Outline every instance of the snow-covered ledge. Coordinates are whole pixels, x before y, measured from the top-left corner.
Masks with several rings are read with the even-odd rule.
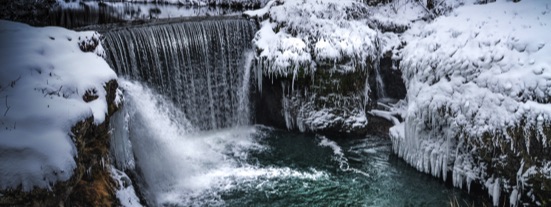
[[[485,186],[495,205],[506,200],[513,205],[524,203],[548,206],[551,202],[551,138],[551,46],[551,15],[551,4],[546,1],[523,1],[516,3],[504,0],[482,5],[466,5],[455,10],[448,15],[437,18],[431,23],[412,28],[401,37],[408,44],[402,51],[402,61],[401,66],[406,83],[408,105],[404,108],[405,122],[391,129],[394,152],[419,170],[446,179],[452,179],[455,186],[469,188],[473,181]],[[447,177],[448,172],[452,172],[452,177]]]
[[[99,199],[90,193],[102,194],[101,189],[89,189],[75,185],[89,182],[95,186],[96,182],[112,183],[106,155],[108,151],[108,115],[113,112],[120,98],[116,97],[117,83],[115,74],[101,56],[103,52],[97,32],[77,32],[55,27],[36,28],[24,24],[0,20],[0,97],[2,104],[0,104],[0,205],[31,205],[48,206],[59,205],[66,201],[71,193],[92,197],[83,199]],[[107,191],[115,190],[113,184],[107,184]],[[86,176],[94,177],[85,181]]]
[[[262,92],[263,82],[282,86],[283,90],[282,98],[278,100],[270,100],[266,102],[278,102],[283,110],[283,118],[288,129],[297,129],[301,131],[357,133],[364,133],[368,122],[365,112],[365,107],[369,101],[369,87],[367,81],[368,72],[374,63],[378,61],[380,54],[378,44],[378,32],[368,25],[368,14],[366,5],[361,2],[350,0],[320,0],[314,1],[292,0],[281,1],[274,0],[267,3],[265,7],[258,10],[244,12],[244,15],[257,20],[260,24],[260,28],[253,41],[256,51],[256,66],[257,84]]]

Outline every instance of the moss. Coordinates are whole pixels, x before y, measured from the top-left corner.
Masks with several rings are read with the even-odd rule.
[[[109,164],[109,151],[110,147],[109,126],[109,120],[107,117],[105,122],[99,125],[94,125],[92,119],[77,124],[72,131],[76,136],[75,142],[79,155],[77,159],[78,165],[84,173],[74,187],[74,191],[70,195],[67,201],[71,206],[116,206],[118,201],[115,195],[116,186],[116,182],[112,179],[108,168]],[[108,116],[110,116],[119,108],[114,103],[118,84],[114,79],[105,84],[106,91],[108,92],[106,98],[109,104]],[[82,130],[83,127],[88,130]]]

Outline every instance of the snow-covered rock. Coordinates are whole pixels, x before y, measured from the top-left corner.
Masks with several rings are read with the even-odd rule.
[[[267,3],[264,8],[257,10],[244,12],[245,15],[260,22],[260,28],[253,41],[256,48],[257,74],[260,81],[263,76],[271,79],[273,84],[285,84],[283,97],[281,103],[283,116],[288,129],[296,129],[303,131],[358,133],[365,133],[367,122],[365,107],[368,101],[369,89],[367,82],[368,72],[380,57],[378,37],[379,33],[368,26],[368,11],[366,5],[361,2],[349,0],[326,0],[310,1],[294,0],[278,1],[274,0]]]
[[[370,61],[374,61],[378,55],[377,37],[378,33],[367,25],[367,8],[363,3],[350,0],[327,0],[309,1],[295,0],[277,1],[273,0],[267,3],[266,7],[256,11],[248,11],[243,14],[251,17],[265,19],[261,23],[261,27],[254,40],[254,44],[259,52],[258,59],[265,73],[272,75],[283,76],[314,73],[318,65],[332,65],[335,71],[344,73],[353,72],[357,69],[367,69]]]
[[[95,125],[103,125],[109,110],[108,99],[114,99],[114,95],[108,95],[105,87],[116,90],[116,75],[99,55],[103,50],[95,32],[77,32],[55,27],[36,28],[23,24],[0,20],[0,98],[2,103],[0,107],[1,114],[0,119],[0,191],[6,196],[15,191],[29,192],[38,189],[53,191],[58,182],[69,182],[80,162],[87,162],[84,157],[79,157],[80,147],[87,145],[93,146],[96,140],[82,140],[87,137],[80,137]],[[95,51],[93,52],[83,52],[82,50]],[[89,133],[100,133],[100,130]]]
[[[471,182],[477,182],[487,187],[497,206],[501,190],[511,195],[508,199],[515,205],[520,201],[543,204],[550,202],[548,195],[551,191],[551,175],[547,169],[551,160],[550,140],[551,124],[551,38],[548,34],[551,29],[551,4],[545,0],[513,2],[504,0],[482,5],[465,5],[425,25],[418,25],[405,33],[401,38],[407,44],[401,52],[401,67],[406,84],[408,105],[405,111],[405,123],[391,129],[394,151],[419,170],[446,179],[447,172],[453,172],[453,184],[458,187],[469,186]]]

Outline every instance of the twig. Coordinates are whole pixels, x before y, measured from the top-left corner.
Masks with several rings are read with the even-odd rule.
[[[11,107],[9,106],[8,105],[8,95],[6,95],[5,98],[6,112],[5,110],[4,117],[8,114],[7,113]]]
[[[18,81],[21,79],[21,74],[19,77],[10,83],[10,86],[13,88],[17,82]]]
[[[422,1],[414,1],[419,5],[429,14],[431,19],[432,19],[436,16],[435,15],[432,11],[427,8],[425,8],[427,7],[420,2]]]

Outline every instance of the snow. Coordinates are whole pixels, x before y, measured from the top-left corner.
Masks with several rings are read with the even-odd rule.
[[[393,125],[397,125],[400,124],[399,120],[395,117],[393,116],[397,114],[393,114],[392,112],[380,110],[372,110],[368,112],[371,115],[383,118],[393,123]]]
[[[518,127],[524,129],[526,138],[532,130],[542,146],[547,147],[547,138],[542,131],[544,126],[548,127],[551,123],[551,69],[550,48],[551,38],[548,34],[551,29],[551,10],[548,0],[512,2],[503,0],[492,3],[481,5],[466,4],[429,23],[410,24],[411,28],[399,37],[407,44],[400,54],[402,60],[400,64],[406,84],[408,105],[405,111],[405,123],[395,126],[391,131],[394,151],[417,169],[445,179],[446,171],[452,170],[454,185],[460,187],[473,181],[485,183],[495,202],[499,201],[500,190],[511,191],[502,187],[509,181],[486,174],[486,167],[484,163],[477,163],[471,153],[477,150],[474,144],[482,142],[479,138],[489,134],[495,148],[499,147],[500,139],[513,139],[506,133],[506,129]],[[545,174],[542,167],[536,167],[535,172]],[[544,166],[551,161],[547,158],[540,161]],[[516,152],[515,146],[511,145],[508,150]],[[529,150],[530,139],[526,139],[526,145]],[[522,193],[522,185],[515,193]],[[517,201],[516,197],[511,197],[510,201]]]
[[[131,180],[124,172],[118,170],[113,166],[111,166],[110,169],[111,175],[115,180],[117,182],[118,188],[116,191],[116,196],[118,200],[119,200],[122,207],[135,207],[142,206],[137,196]]]
[[[249,17],[262,18],[266,15],[268,14],[269,10],[276,2],[276,0],[270,0],[263,8],[255,10],[250,10],[243,12],[243,14]]]
[[[1,110],[0,121],[0,176],[0,189],[14,189],[20,187],[24,191],[31,191],[34,187],[49,188],[58,181],[64,181],[70,178],[76,165],[74,158],[77,152],[71,137],[71,127],[81,120],[91,117],[96,125],[104,121],[108,109],[104,84],[110,80],[116,79],[116,75],[99,55],[103,52],[102,47],[98,46],[95,53],[83,53],[79,47],[78,42],[98,35],[93,32],[77,32],[55,27],[36,28],[23,24],[0,20],[0,88]],[[94,91],[98,98],[89,102],[82,100],[86,91]]]
[[[307,74],[314,72],[317,64],[326,64],[333,65],[337,71],[345,73],[366,68],[369,60],[373,59],[375,55],[378,55],[377,38],[378,33],[367,25],[367,9],[363,3],[347,0],[321,0],[315,1],[287,0],[285,1],[270,1],[265,8],[254,11],[246,11],[245,15],[255,18],[269,16],[269,18],[261,22],[261,27],[253,41],[259,53],[257,59],[262,64],[266,74],[282,76],[294,75],[300,72]]]

